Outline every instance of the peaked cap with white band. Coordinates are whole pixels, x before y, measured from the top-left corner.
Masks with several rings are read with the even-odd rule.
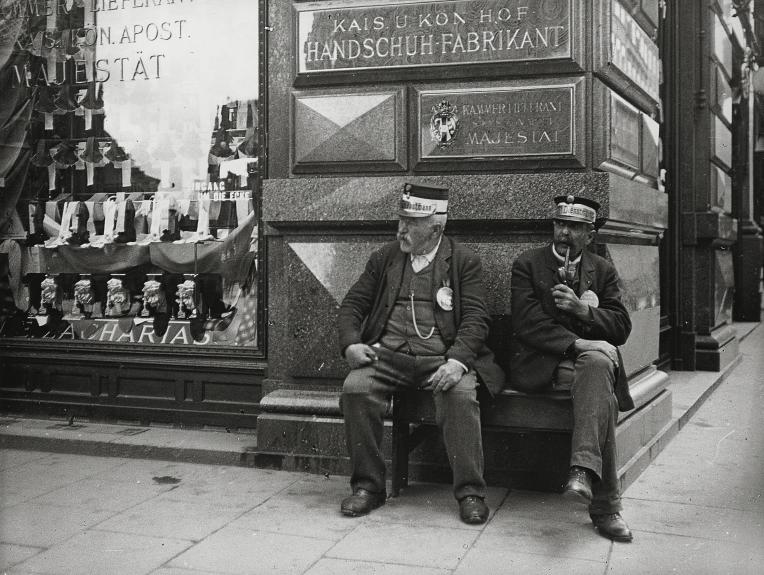
[[[556,206],[553,218],[557,220],[561,220],[594,224],[597,218],[597,212],[600,207],[599,203],[593,200],[577,196],[570,195],[566,196],[558,196],[554,198]]]
[[[403,194],[400,200],[399,206],[398,215],[415,218],[421,218],[430,216],[436,214],[446,214],[448,206],[448,189],[438,187],[422,185],[418,184],[406,183],[403,188]]]

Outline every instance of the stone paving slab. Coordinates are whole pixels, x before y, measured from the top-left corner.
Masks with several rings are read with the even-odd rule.
[[[25,464],[31,461],[47,457],[48,454],[44,452],[19,450],[9,450],[0,450],[0,471],[8,470]]]
[[[327,557],[360,561],[373,561],[381,563],[394,563],[415,566],[455,569],[476,540],[480,532],[473,529],[459,528],[428,527],[424,528],[406,523],[385,523],[369,521],[362,523],[326,553]]]
[[[562,515],[559,519],[567,519],[567,521],[545,518],[541,519],[517,516],[512,513],[511,508],[502,508],[496,514],[493,521],[486,527],[481,537],[481,541],[488,537],[503,541],[504,546],[508,549],[555,558],[579,559],[606,563],[611,547],[611,543],[596,533],[586,512],[579,510],[579,513]]]
[[[378,563],[374,562],[324,558],[319,561],[307,571],[304,575],[337,575],[341,574],[348,575],[450,575],[453,571],[446,569],[429,568],[420,566],[401,565],[390,563]]]
[[[171,561],[168,566],[173,567],[240,575],[294,575],[305,571],[322,557],[334,544],[333,540],[318,538],[311,538],[242,529],[230,526],[218,531]]]
[[[242,529],[309,537],[319,534],[323,538],[339,541],[358,526],[358,522],[343,516],[338,512],[340,495],[346,487],[343,481],[341,486],[335,484],[333,492],[318,494],[294,495],[286,492],[276,495],[237,518],[231,525]]]
[[[120,533],[146,535],[159,538],[168,537],[193,541],[199,541],[228,524],[243,512],[238,509],[219,506],[212,502],[199,501],[195,503],[155,498],[131,508],[100,523],[98,529]]]
[[[762,474],[764,474],[764,458],[750,455],[749,466],[741,466],[739,460],[724,462],[717,461],[712,465],[704,463],[699,465],[698,453],[677,453],[670,464],[665,464],[660,458],[650,467],[651,483],[642,482],[630,487],[627,491],[629,497],[635,499],[694,504],[714,508],[764,512],[764,500],[760,486]],[[723,482],[724,489],[708,489],[707,484],[711,468],[714,480]],[[676,475],[676,466],[683,464],[688,472]],[[661,489],[655,489],[655,484],[661,484]]]
[[[674,503],[658,501],[633,500],[629,498],[625,503],[629,521],[640,531],[662,534],[682,535],[711,541],[736,543],[742,545],[749,544],[760,547],[764,541],[764,514],[760,512],[750,512],[733,509],[712,508],[688,503]]]
[[[512,516],[547,521],[579,523],[585,515],[585,508],[581,505],[572,504],[557,493],[527,491],[519,490],[514,490],[509,493],[502,506],[502,516],[507,514]]]
[[[694,575],[761,575],[764,562],[764,554],[760,543],[754,546],[731,544],[719,545],[704,539],[684,536],[639,532],[632,544],[618,547],[609,561],[607,575],[642,575],[649,574]]]
[[[97,530],[90,530],[76,535],[62,544],[56,545],[24,562],[22,568],[28,572],[50,575],[107,575],[147,575],[189,546],[189,542],[175,539],[150,537],[140,535],[111,533]]]
[[[35,503],[54,506],[75,506],[90,509],[110,510],[119,512],[153,498],[172,487],[165,485],[145,482],[139,483],[108,481],[109,480],[88,478],[84,479],[49,492],[35,498]]]
[[[483,574],[487,575],[520,574],[554,574],[577,575],[596,575],[604,572],[607,564],[603,561],[576,559],[564,557],[522,552],[516,547],[511,546],[505,536],[501,535],[483,534],[454,571],[454,575],[470,575]]]
[[[0,516],[0,536],[3,543],[40,547],[49,547],[66,540],[77,534],[82,532],[108,518],[112,513],[104,510],[99,511],[75,506],[53,506],[27,502],[17,505],[4,507]]]
[[[484,526],[463,524],[460,519],[458,504],[453,495],[453,491],[451,485],[415,483],[402,490],[401,495],[397,498],[390,498],[385,505],[369,516],[370,521],[377,521],[413,525],[423,527],[427,526],[466,529],[481,530]],[[508,493],[508,489],[488,487],[485,502],[489,506],[490,514],[494,513]],[[351,493],[347,482],[341,496],[337,501],[337,509],[340,500]]]
[[[25,545],[17,545],[5,543],[0,543],[0,572],[4,572],[14,565],[20,563],[41,552],[44,548]]]
[[[151,572],[151,575],[225,575],[227,574],[218,571],[216,572],[208,571],[190,570],[178,568],[161,568]]]

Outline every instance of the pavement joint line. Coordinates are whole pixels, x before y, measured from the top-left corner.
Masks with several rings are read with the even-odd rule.
[[[490,524],[491,520],[485,522],[481,528],[475,528],[465,527],[459,524],[453,526],[431,525],[427,526],[434,529],[444,529],[455,530],[473,533],[482,533],[486,527]],[[411,521],[391,520],[386,518],[384,521],[369,517],[369,520],[363,523],[376,523],[380,525],[388,525],[411,526]],[[456,514],[458,514],[458,510],[456,510]],[[355,518],[348,518],[351,520]]]
[[[326,558],[326,551],[320,555],[303,570],[303,574],[308,572],[318,563],[325,558]]]
[[[663,531],[644,529],[631,529],[635,534],[640,533],[675,537],[708,542],[723,543],[743,546],[746,544],[726,539],[704,537],[695,534],[691,535],[680,533],[673,531]]]
[[[35,495],[31,498],[35,499],[39,497],[43,497],[62,488],[68,487],[80,481],[94,478],[102,472],[120,467],[123,464],[118,464],[104,470],[100,470],[88,475],[80,477],[56,486],[52,489]],[[17,505],[28,504],[27,500],[17,503],[10,506],[11,507]],[[73,507],[70,505],[66,506],[62,505],[58,507]],[[52,452],[47,455],[54,455]],[[45,456],[39,459],[45,459]]]
[[[759,322],[752,322],[758,324],[753,327],[740,335],[739,341],[741,342],[745,340],[748,336],[752,335],[756,330],[761,328],[763,323]],[[762,311],[764,311],[764,308],[762,308]]]
[[[680,431],[686,425],[708,398],[728,377],[742,362],[743,358],[741,353],[723,369],[717,373],[715,379],[687,409],[677,418]]]
[[[611,542],[609,546],[608,552],[605,563],[605,569],[602,575],[607,575],[609,570],[610,570],[610,562],[612,558],[614,551],[616,542],[612,541]]]
[[[106,529],[99,527],[97,524],[87,529],[87,531],[97,531],[103,533],[108,533],[118,535],[134,535],[142,537],[156,537],[153,535],[147,535],[143,533],[138,533],[130,531],[121,531],[113,529]],[[186,543],[198,544],[203,540],[180,538],[182,537],[175,537],[165,534],[160,538],[165,539],[169,539]],[[113,516],[104,520],[104,522],[114,517]],[[123,510],[120,514],[125,512]]]
[[[746,514],[754,516],[761,516],[763,512],[749,509],[741,509],[728,506],[718,506],[714,505],[693,503],[692,501],[679,501],[643,498],[637,497],[628,497],[623,497],[624,500],[642,501],[641,502],[661,504],[667,504],[704,509],[724,511],[731,511],[737,514],[737,513]]]

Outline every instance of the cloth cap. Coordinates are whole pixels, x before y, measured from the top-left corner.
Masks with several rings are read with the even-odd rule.
[[[403,188],[403,194],[400,200],[398,214],[400,216],[413,217],[415,218],[426,217],[436,214],[446,214],[448,205],[448,189],[437,187],[406,183]]]
[[[554,219],[594,224],[597,217],[597,212],[600,207],[599,203],[593,200],[577,196],[569,195],[567,196],[558,196],[553,199],[556,205],[554,215]]]

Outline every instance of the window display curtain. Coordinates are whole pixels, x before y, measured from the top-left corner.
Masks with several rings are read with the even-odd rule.
[[[21,221],[16,212],[16,207],[26,179],[29,156],[29,149],[26,141],[27,127],[32,113],[31,91],[25,84],[24,71],[29,59],[29,53],[24,50],[15,50],[20,36],[27,26],[28,20],[23,9],[26,4],[24,0],[0,0],[0,14],[5,15],[0,22],[0,85],[2,92],[0,99],[0,238],[23,237],[24,233]]]
[[[15,50],[18,40],[28,24],[23,9],[24,4],[23,0],[0,0],[0,14],[7,15],[0,22],[0,85],[2,92],[0,99],[0,242],[6,238],[24,238],[26,233],[16,209],[26,181],[31,153],[27,139],[27,128],[32,112],[31,89],[25,85],[24,71],[30,59],[29,52]],[[20,277],[19,258],[11,258],[9,262],[9,274],[14,279]],[[13,293],[18,305],[19,295],[17,288]]]

